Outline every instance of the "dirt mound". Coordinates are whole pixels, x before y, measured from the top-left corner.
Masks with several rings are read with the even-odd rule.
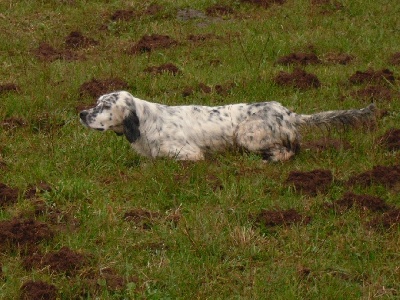
[[[147,35],[143,36],[135,45],[134,44],[128,52],[130,54],[135,54],[140,53],[149,52],[155,49],[163,49],[172,47],[177,45],[179,43],[173,39],[169,36],[167,35],[163,35],[153,34],[151,35]]]
[[[15,203],[18,201],[19,191],[18,189],[12,188],[8,186],[3,183],[0,183],[0,207],[4,207]]]
[[[17,92],[19,89],[17,85],[13,83],[6,83],[4,84],[0,84],[0,95],[4,93],[13,92]]]
[[[88,264],[88,260],[86,256],[74,251],[67,247],[62,247],[59,251],[50,253],[43,255],[36,253],[24,258],[23,262],[23,266],[28,270],[48,267],[50,271],[60,273],[64,273],[69,276],[74,274]]]
[[[299,65],[318,64],[322,62],[320,60],[315,53],[305,53],[299,52],[297,53],[292,53],[288,55],[278,58],[277,62],[278,64],[287,65]]]
[[[274,4],[281,5],[285,3],[287,1],[285,0],[240,0],[240,2],[244,3],[248,3],[252,4],[265,8],[267,8]]]
[[[381,215],[376,217],[368,223],[368,226],[373,228],[380,229],[391,229],[389,228],[400,226],[400,209],[396,208],[398,209],[393,209]]]
[[[46,223],[41,222],[31,219],[23,219],[15,218],[11,220],[0,221],[0,245],[10,244],[15,246],[34,245],[44,240],[50,240],[53,236],[53,232]]]
[[[46,43],[42,42],[43,43],[40,43],[37,49],[33,50],[34,55],[40,60],[50,62],[62,58],[62,54],[61,51],[57,50],[50,45]]]
[[[400,65],[400,52],[398,52],[393,54],[392,54],[389,60],[389,63],[393,65]]]
[[[155,75],[166,73],[173,75],[176,75],[181,73],[181,71],[178,67],[171,63],[167,63],[159,66],[154,66],[148,67],[145,69],[143,70],[147,73],[149,73]]]
[[[400,181],[400,165],[390,166],[378,166],[373,167],[373,169],[357,175],[350,177],[347,182],[347,185],[352,186],[356,185],[367,186],[373,185],[375,184],[382,185],[389,188],[393,188],[399,185]]]
[[[66,37],[65,41],[65,45],[67,49],[73,49],[86,48],[92,46],[98,45],[100,43],[92,38],[86,37],[79,31],[73,31]]]
[[[303,70],[299,69],[295,69],[292,73],[289,73],[281,71],[274,79],[275,83],[282,86],[288,86],[297,88],[302,90],[312,88],[317,88],[321,85],[319,80],[315,74],[307,73]]]
[[[23,300],[38,300],[40,299],[45,300],[49,300],[56,299],[57,297],[57,288],[53,285],[40,281],[28,281],[23,284],[20,290],[21,292],[20,299]]]
[[[356,71],[356,73],[350,76],[349,80],[351,84],[376,83],[386,83],[387,81],[392,82],[396,81],[393,72],[388,69],[383,69],[379,71],[376,71],[372,69],[368,69],[367,71]]]
[[[129,87],[128,83],[120,78],[96,79],[95,78],[91,80],[82,84],[79,88],[79,93],[82,98],[87,95],[93,98],[97,98],[104,94],[109,93],[114,91],[128,89]]]
[[[330,170],[325,170],[317,169],[312,171],[306,172],[295,171],[291,171],[286,181],[287,184],[294,185],[296,190],[309,195],[313,196],[317,195],[317,193],[321,192],[325,192],[330,186],[333,180],[332,174]]]
[[[332,63],[344,65],[350,64],[349,63],[354,60],[354,56],[346,53],[343,53],[331,52],[324,55],[323,60],[327,62]]]
[[[126,10],[118,10],[113,13],[110,18],[113,21],[129,21],[138,15],[137,11],[130,9]]]
[[[56,49],[47,43],[43,42],[39,44],[38,48],[34,49],[32,52],[35,57],[42,61],[47,62],[52,62],[59,59],[66,60],[66,61],[83,60],[84,56],[79,55],[67,49],[68,50],[60,50]]]
[[[351,208],[356,207],[362,210],[368,210],[374,212],[382,212],[390,210],[392,207],[386,203],[383,199],[369,195],[359,195],[349,192],[345,193],[341,199],[334,202],[329,206],[335,210],[342,212]]]
[[[400,150],[400,129],[399,129],[392,128],[385,132],[385,134],[381,137],[380,138],[380,143],[381,143],[386,146],[388,150],[393,151]]]
[[[258,213],[249,217],[257,224],[266,227],[270,227],[295,224],[300,224],[307,225],[311,220],[311,218],[307,216],[303,216],[294,209],[290,209],[286,210],[262,210]]]
[[[368,85],[368,86],[352,93],[351,94],[352,97],[360,99],[366,102],[391,101],[396,95],[396,92],[393,91],[389,88],[383,86],[377,85]],[[397,97],[399,97],[400,93],[397,93]]]
[[[330,149],[334,149],[338,151],[342,149],[343,149],[347,150],[352,148],[351,144],[347,141],[337,139],[321,138],[323,139],[306,142],[301,145],[301,148],[319,152],[320,151],[325,151]]]
[[[224,5],[219,4],[215,4],[206,8],[206,15],[211,17],[215,17],[226,16],[230,15],[234,13],[234,9],[232,7]]]

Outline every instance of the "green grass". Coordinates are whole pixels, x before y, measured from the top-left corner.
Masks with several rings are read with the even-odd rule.
[[[377,141],[385,131],[400,124],[400,103],[398,95],[391,101],[378,101],[377,106],[389,113],[379,119],[376,131],[331,132],[331,137],[349,141],[352,146],[350,150],[303,151],[294,159],[284,163],[264,164],[259,157],[230,153],[202,162],[183,164],[166,159],[150,160],[140,157],[130,149],[127,141],[109,132],[103,133],[88,130],[79,124],[76,105],[94,103],[93,99],[79,96],[79,85],[93,78],[119,77],[127,81],[133,94],[137,97],[166,104],[220,104],[276,100],[300,113],[367,106],[366,102],[348,95],[359,87],[350,85],[347,78],[358,70],[389,68],[399,78],[400,67],[388,64],[389,55],[400,51],[399,21],[400,5],[395,1],[336,1],[343,6],[337,11],[330,5],[317,6],[308,1],[291,1],[265,9],[235,1],[222,1],[234,8],[235,14],[216,21],[200,19],[180,21],[175,18],[178,10],[188,8],[204,10],[218,1],[157,1],[164,9],[155,15],[138,16],[129,21],[110,22],[109,16],[118,9],[142,10],[152,3],[147,1],[0,1],[0,84],[15,83],[20,91],[0,94],[0,121],[9,118],[22,118],[27,125],[11,129],[0,125],[0,161],[8,166],[0,169],[0,181],[23,192],[29,185],[45,182],[52,186],[52,190],[38,196],[50,208],[59,210],[80,224],[75,228],[57,231],[54,238],[38,245],[44,254],[66,246],[89,255],[90,263],[73,276],[52,272],[47,268],[27,270],[22,266],[23,250],[7,249],[1,251],[0,299],[18,299],[23,282],[41,280],[56,286],[59,299],[376,299],[396,299],[400,295],[399,272],[399,226],[384,232],[367,228],[366,222],[377,215],[355,209],[338,214],[324,208],[324,203],[339,199],[349,189],[344,183],[351,175],[370,170],[374,165],[399,165],[399,153],[386,151]],[[291,71],[294,67],[275,64],[278,57],[297,51],[307,51],[311,45],[319,57],[329,52],[342,52],[354,55],[355,59],[348,65],[324,64],[305,66],[306,71],[316,74],[323,84],[320,88],[303,91],[276,85],[272,78],[281,71]],[[87,60],[41,62],[31,52],[45,41],[59,50],[68,34],[76,30],[98,41],[99,45],[78,50]],[[328,191],[313,197],[300,194],[284,183],[290,171],[309,171],[314,169],[330,169],[334,176],[334,183]],[[291,209],[313,218],[308,225],[295,225],[264,229],[254,224],[249,216],[263,209]],[[153,33],[167,35],[180,42],[177,47],[129,56],[125,51],[142,36]],[[109,266],[127,281],[120,290],[108,289],[104,280],[96,277],[98,289],[87,283],[87,273],[91,270],[98,272]],[[32,200],[26,199],[21,194],[17,203],[0,209],[0,220],[7,220],[33,211]],[[199,91],[188,97],[181,96],[183,89],[200,84],[234,84],[228,95],[206,94]],[[390,204],[400,206],[398,191],[378,186],[352,188],[355,193],[379,196]],[[160,217],[150,220],[149,228],[124,220],[124,214],[136,207],[159,213]],[[183,71],[180,75],[150,75],[142,71],[145,67],[172,62]],[[187,35],[210,33],[220,37],[196,44],[187,41]],[[319,138],[319,131],[304,133],[307,140]],[[400,92],[399,80],[389,86],[393,92]],[[174,214],[181,216],[176,224],[168,218]],[[35,218],[46,223],[49,217],[45,214]],[[106,23],[108,30],[98,29]],[[209,63],[218,59],[218,66]]]

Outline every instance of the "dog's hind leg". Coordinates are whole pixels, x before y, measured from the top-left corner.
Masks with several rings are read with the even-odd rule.
[[[289,159],[299,151],[299,142],[300,136],[295,127],[293,126],[283,126],[281,124],[259,119],[245,121],[238,125],[235,136],[236,140],[235,141],[237,146],[248,151],[261,154],[264,160],[273,161],[284,161]]]

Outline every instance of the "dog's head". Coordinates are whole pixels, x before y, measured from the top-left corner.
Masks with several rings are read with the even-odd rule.
[[[80,122],[86,127],[101,131],[111,130],[120,135],[125,134],[129,142],[135,142],[140,136],[139,128],[140,124],[136,111],[136,107],[134,97],[127,92],[113,92],[115,93],[105,94],[99,98],[95,107],[80,112]]]

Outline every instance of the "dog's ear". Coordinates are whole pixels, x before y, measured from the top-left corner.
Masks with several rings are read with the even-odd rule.
[[[129,142],[132,143],[136,141],[140,136],[140,132],[139,128],[140,124],[137,114],[135,112],[131,111],[128,115],[123,121],[124,131],[124,133]]]

